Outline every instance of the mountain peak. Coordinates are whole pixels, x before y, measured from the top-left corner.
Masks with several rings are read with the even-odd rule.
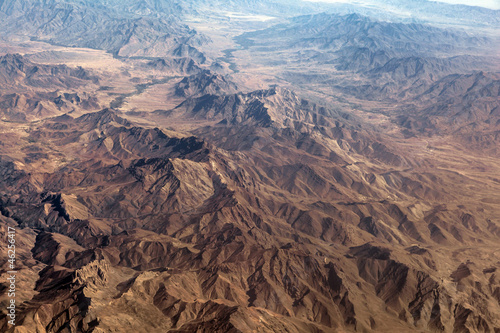
[[[17,53],[8,53],[0,57],[0,64],[4,65],[6,64],[19,63],[23,63],[25,60],[23,56],[21,54]]]
[[[85,114],[79,117],[75,120],[77,123],[84,124],[88,124],[97,127],[114,122],[120,125],[126,126],[130,126],[132,124],[127,120],[119,116],[117,111],[109,108],[104,109],[96,112],[90,113]]]
[[[238,89],[237,85],[224,76],[210,71],[211,70],[203,70],[199,73],[184,77],[175,87],[175,95],[182,97],[187,97],[200,96],[208,94],[215,95],[228,94],[236,92]]]
[[[28,61],[20,54],[7,54],[0,57],[0,76],[7,80],[6,83],[8,83],[9,78],[14,80],[18,77],[23,75],[26,70]]]

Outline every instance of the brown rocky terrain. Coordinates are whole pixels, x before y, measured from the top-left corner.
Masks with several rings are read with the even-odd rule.
[[[313,14],[322,9],[351,8],[293,2],[287,6],[276,0],[264,11],[262,1],[222,1],[216,5],[155,1],[53,1],[42,2],[0,1],[1,25],[11,27],[0,49],[0,239],[7,240],[8,227],[16,228],[16,327],[8,324],[7,241],[0,241],[0,328],[2,332],[465,332],[500,332],[500,166],[497,146],[500,132],[498,59],[489,53],[496,38],[470,25],[467,32],[446,26],[384,21],[360,15]],[[270,19],[265,15],[299,16],[301,10],[315,15]],[[34,24],[21,28],[19,24],[31,16]],[[486,8],[481,15],[494,17]]]
[[[7,54],[0,57],[0,102],[1,108],[0,115],[3,120],[14,121],[38,120],[51,116],[68,113],[80,109],[87,112],[99,108],[99,102],[93,94],[83,91],[99,84],[98,77],[81,67],[73,68],[63,65],[48,65],[34,63],[19,54]]]

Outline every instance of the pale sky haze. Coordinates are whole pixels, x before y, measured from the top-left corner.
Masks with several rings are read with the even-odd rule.
[[[479,6],[497,10],[500,9],[500,0],[477,0],[473,1],[461,0],[439,0],[440,2],[444,2],[454,4],[462,4],[472,6]]]
[[[498,10],[500,10],[500,0],[445,0],[433,0],[436,1],[443,2],[453,4],[460,4],[472,6],[477,6]],[[304,0],[307,1],[319,2],[342,3],[348,3],[353,1],[345,0]],[[368,2],[377,2],[372,0],[371,0],[369,1],[365,1]],[[362,0],[358,2],[366,2]]]

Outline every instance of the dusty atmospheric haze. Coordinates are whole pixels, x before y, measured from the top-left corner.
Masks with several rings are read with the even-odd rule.
[[[500,333],[500,14],[493,1],[477,2],[475,6],[423,0],[302,1],[298,0],[0,0],[0,331],[9,333],[132,332],[226,333],[433,332]]]

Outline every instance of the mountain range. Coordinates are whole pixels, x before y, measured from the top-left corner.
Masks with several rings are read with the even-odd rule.
[[[497,269],[500,262],[500,174],[498,145],[500,138],[500,83],[496,10],[416,0],[326,4],[301,1],[232,1],[0,0],[0,106],[0,239],[7,239],[10,228],[15,228],[16,326],[9,324],[8,256],[0,256],[0,329],[4,332],[325,332],[500,332],[500,282]],[[0,241],[0,253],[8,254],[8,242]],[[401,15],[408,8],[418,14]]]

